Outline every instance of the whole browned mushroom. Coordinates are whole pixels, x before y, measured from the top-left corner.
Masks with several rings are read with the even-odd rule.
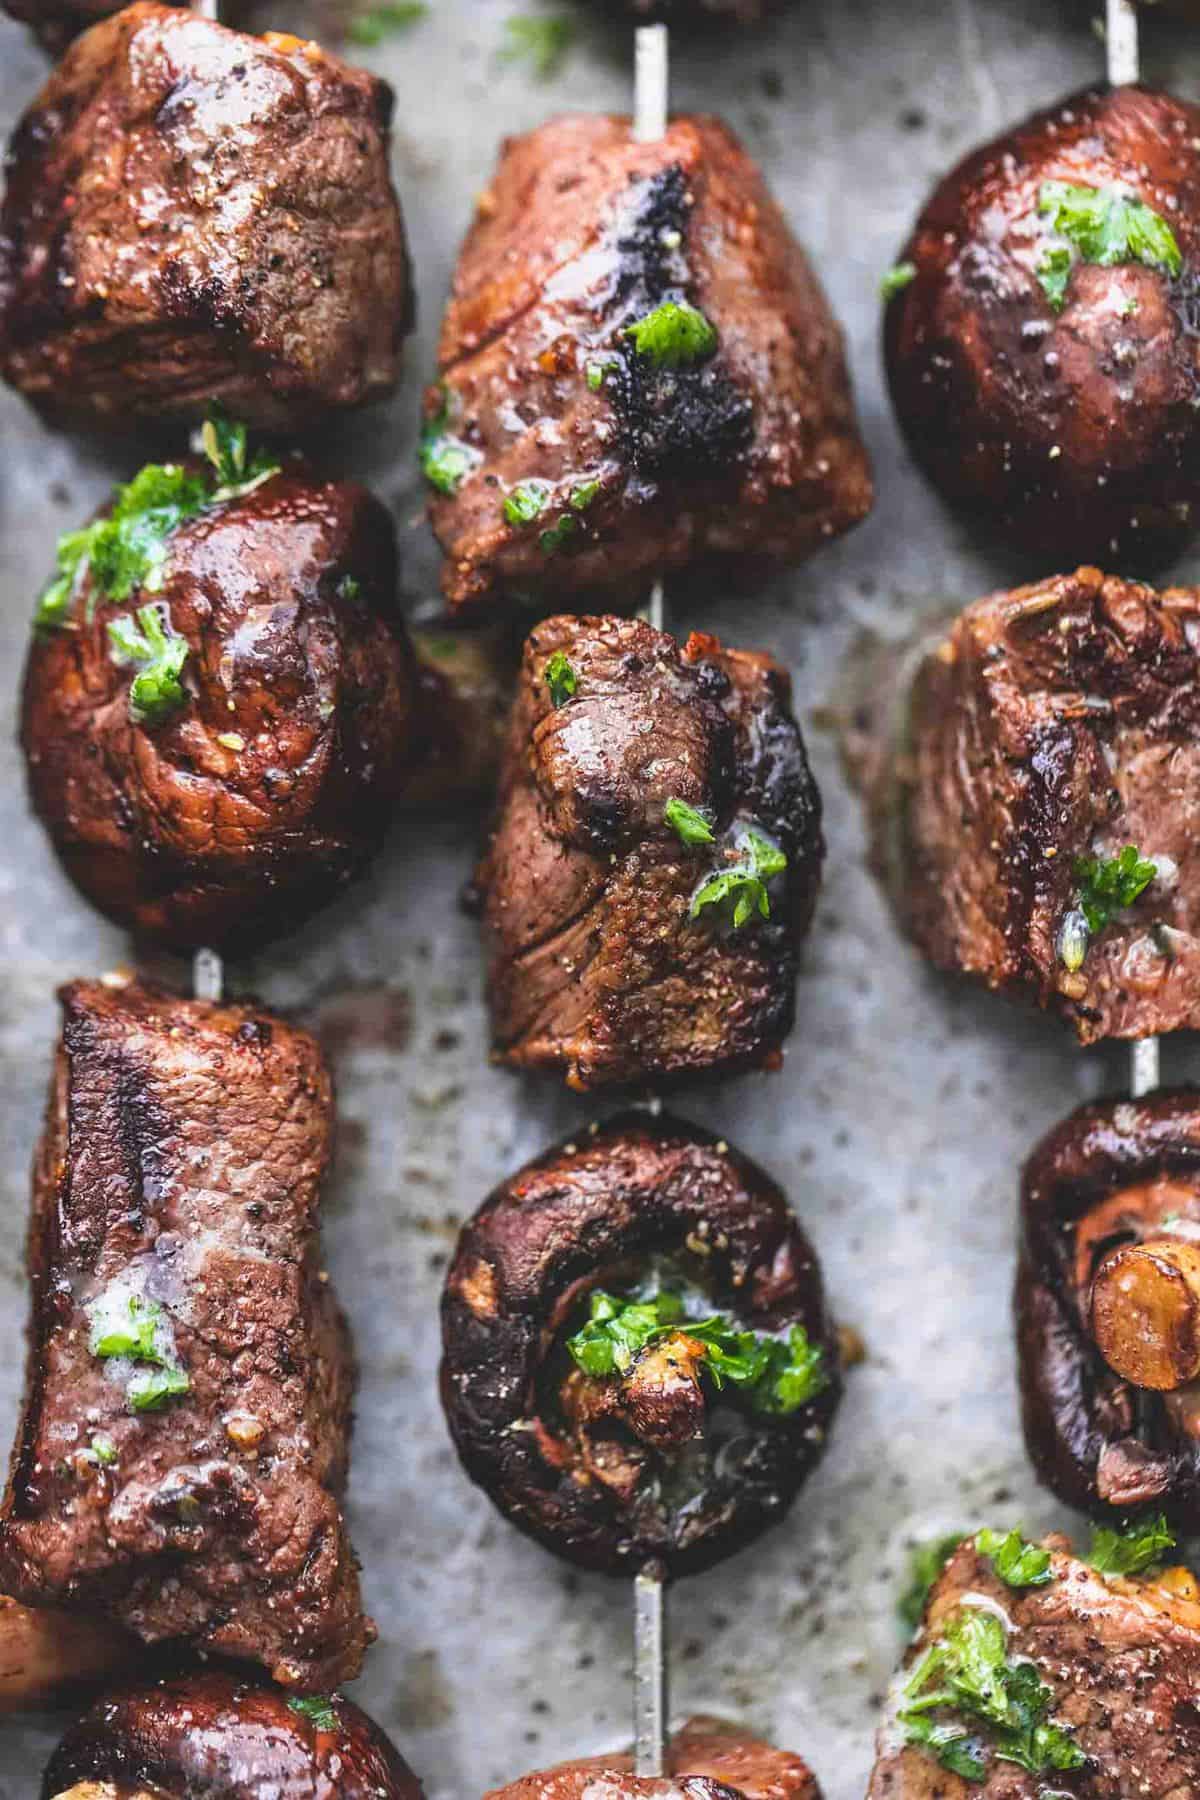
[[[570,1561],[612,1573],[628,1573],[654,1558],[676,1575],[703,1569],[748,1543],[785,1514],[823,1451],[840,1393],[839,1361],[815,1253],[779,1189],[757,1165],[689,1123],[631,1113],[551,1150],[501,1185],[463,1229],[444,1292],[441,1389],[448,1422],[465,1469],[513,1523]]]
[[[893,400],[911,449],[939,490],[1014,545],[1059,563],[1083,559],[1142,568],[1177,551],[1200,524],[1200,360],[1194,323],[1196,279],[1200,269],[1200,109],[1164,93],[1124,87],[1076,94],[974,152],[947,175],[927,202],[886,286],[885,350]]]
[[[0,1595],[0,1714],[61,1705],[81,1690],[96,1688],[134,1667],[143,1651],[134,1638],[115,1623],[104,1618],[22,1605],[10,1596]]]
[[[57,572],[37,606],[25,676],[22,736],[32,799],[70,876],[101,910],[142,937],[176,947],[243,947],[288,929],[329,898],[364,866],[385,833],[412,754],[417,696],[412,655],[396,602],[395,532],[385,508],[357,484],[321,480],[303,461],[247,454],[244,433],[224,424],[207,460],[144,467],[89,527],[60,539]]]
[[[51,420],[120,429],[146,419],[198,419],[214,399],[260,428],[292,432],[391,390],[413,314],[403,224],[387,167],[392,91],[376,77],[293,35],[238,33],[186,9],[142,1],[98,22],[75,41],[18,125],[10,146],[0,230],[0,373]]]
[[[800,1755],[774,1747],[723,1719],[699,1716],[689,1719],[668,1742],[664,1777],[644,1777],[633,1774],[633,1758],[626,1753],[587,1757],[533,1772],[485,1796],[484,1800],[692,1800],[820,1800],[820,1787]]]
[[[1043,1139],[1026,1164],[1022,1192],[1022,1231],[1016,1298],[1019,1362],[1026,1443],[1040,1478],[1067,1503],[1096,1514],[1154,1505],[1190,1531],[1200,1522],[1200,1364],[1196,1341],[1200,1243],[1200,1097],[1190,1091],[1163,1091],[1141,1100],[1112,1099],[1079,1108]]]
[[[68,1732],[49,1762],[42,1784],[42,1800],[192,1800],[339,1800],[421,1800],[423,1790],[415,1775],[378,1726],[341,1694],[291,1701],[275,1689],[243,1684],[223,1673],[205,1673],[122,1692],[101,1701]]]

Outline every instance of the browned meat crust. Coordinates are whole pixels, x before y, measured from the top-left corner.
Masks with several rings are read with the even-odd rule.
[[[823,853],[819,798],[791,709],[788,675],[764,653],[726,650],[713,638],[694,633],[681,650],[672,638],[635,619],[561,617],[538,626],[527,641],[492,840],[479,872],[495,1052],[511,1066],[557,1068],[578,1088],[763,1064],[775,1058],[792,1025],[799,946],[814,908]],[[787,870],[771,883],[770,914],[733,930],[718,908],[690,917],[693,896],[707,877],[721,870],[747,824],[768,835],[788,856]],[[686,847],[663,817],[670,797],[709,811],[716,843]],[[565,654],[578,679],[575,695],[556,709],[545,676],[554,653]]]
[[[355,484],[321,482],[302,463],[293,463],[245,496],[207,509],[171,534],[163,586],[119,603],[104,601],[85,576],[64,627],[34,633],[25,674],[23,734],[32,798],[70,877],[103,912],[140,935],[185,950],[201,944],[242,948],[286,931],[331,897],[370,859],[390,821],[414,733],[414,678],[404,626],[395,601],[395,533],[386,509]],[[161,724],[139,725],[129,715],[130,670],[113,659],[107,625],[148,601],[167,606],[171,627],[189,646],[181,678],[187,704]]]
[[[632,1758],[627,1754],[592,1757],[569,1762],[528,1775],[485,1796],[485,1800],[596,1800],[602,1780],[604,1800],[735,1800],[820,1800],[820,1788],[801,1757],[754,1739],[729,1722],[701,1716],[689,1720],[670,1740],[667,1779],[639,1778],[632,1774]]]
[[[392,388],[412,310],[403,227],[387,169],[391,90],[310,43],[277,34],[249,37],[170,6],[139,3],[98,24],[75,42],[17,128],[9,152],[7,193],[0,219],[0,367],[6,379],[53,419],[119,425],[141,418],[194,418],[219,399],[233,415],[265,428],[292,429]]]
[[[498,1187],[463,1230],[443,1295],[442,1399],[464,1468],[515,1525],[571,1561],[613,1573],[628,1573],[652,1557],[678,1575],[704,1569],[751,1541],[784,1515],[822,1452],[840,1395],[839,1361],[815,1252],[777,1187],[758,1166],[690,1124],[632,1113],[546,1153]],[[737,1411],[731,1437],[700,1467],[680,1504],[661,1501],[635,1470],[624,1495],[568,1451],[569,1424],[560,1418],[553,1388],[564,1367],[554,1354],[558,1339],[589,1289],[618,1279],[621,1268],[699,1255],[714,1305],[736,1315],[744,1327],[771,1332],[799,1323],[822,1353],[827,1385],[788,1415]]]
[[[1114,1373],[1099,1352],[1090,1329],[1090,1284],[1101,1255],[1115,1245],[1164,1235],[1155,1227],[1160,1215],[1200,1222],[1200,1097],[1193,1091],[1159,1092],[1142,1100],[1112,1099],[1078,1108],[1041,1141],[1026,1164],[1022,1186],[1021,1249],[1016,1295],[1019,1362],[1026,1443],[1040,1479],[1070,1505],[1095,1513],[1152,1504],[1165,1511],[1188,1533],[1200,1529],[1200,1449],[1192,1397],[1137,1389]],[[1137,1203],[1152,1183],[1168,1183],[1161,1207],[1147,1214]]]
[[[1185,1577],[1182,1595],[1152,1581],[1105,1578],[1072,1555],[1069,1539],[1052,1537],[1051,1583],[1017,1591],[998,1581],[990,1563],[968,1542],[956,1552],[932,1591],[921,1630],[903,1663],[909,1673],[942,1625],[964,1604],[997,1608],[1009,1624],[1009,1661],[1031,1660],[1053,1696],[1049,1715],[1070,1732],[1088,1760],[1080,1770],[1034,1776],[1013,1764],[993,1759],[984,1782],[974,1784],[943,1768],[920,1747],[901,1747],[891,1719],[882,1728],[867,1800],[1034,1800],[1051,1792],[1069,1792],[1084,1800],[1177,1800],[1196,1791],[1200,1778],[1200,1727],[1194,1702],[1200,1675],[1200,1609],[1194,1581]]]
[[[968,156],[935,189],[900,257],[916,266],[916,277],[890,300],[885,319],[885,350],[894,403],[912,451],[943,494],[992,525],[1007,541],[1062,562],[1105,559],[1125,568],[1172,555],[1195,532],[1200,494],[1200,363],[1195,324],[1200,241],[1200,110],[1168,95],[1124,87],[1077,94]],[[1184,261],[1179,279],[1136,261],[1111,267],[1079,262],[1071,274],[1063,308],[1055,312],[1036,274],[1047,240],[1047,221],[1036,213],[1041,186],[1047,179],[1095,187],[1117,185],[1167,219]]]
[[[702,559],[733,563],[744,581],[748,564],[792,562],[855,524],[870,508],[872,493],[866,454],[858,437],[839,332],[818,283],[754,165],[728,129],[711,118],[677,118],[656,144],[633,144],[625,118],[574,114],[508,142],[462,253],[438,351],[441,384],[427,395],[427,412],[467,445],[474,464],[453,493],[432,498],[430,520],[447,557],[442,584],[453,606],[479,606],[507,591],[557,600],[580,593],[635,594],[656,575]],[[719,335],[716,355],[696,365],[654,373],[629,348],[624,329],[667,299],[699,306]],[[514,526],[504,516],[505,497],[530,480],[548,484],[544,511],[533,524]],[[570,497],[591,482],[598,492],[573,508]],[[566,525],[548,550],[542,536],[565,517]]]
[[[79,982],[62,990],[64,1027],[34,1179],[30,1256],[33,1302],[27,1394],[0,1525],[0,1585],[26,1603],[106,1610],[149,1643],[169,1640],[261,1664],[286,1687],[325,1688],[357,1674],[369,1633],[338,1501],[345,1479],[353,1372],[347,1332],[319,1262],[318,1201],[333,1129],[330,1083],[315,1040],[252,1007],[186,1002],[145,989]],[[127,1306],[131,1294],[143,1310],[155,1303],[189,1387],[157,1410],[135,1410],[129,1363],[90,1352],[96,1303]]]
[[[421,1800],[422,1786],[382,1731],[357,1706],[339,1695],[323,1699],[315,1716],[293,1709],[278,1691],[247,1686],[222,1673],[206,1673],[141,1689],[123,1691],[103,1701],[69,1730],[49,1762],[42,1785],[43,1800],[51,1800],[81,1780],[154,1787],[154,1793],[189,1800],[202,1795],[217,1800]]]
[[[937,966],[970,975],[1065,1015],[1084,1043],[1190,1028],[1200,1019],[1200,689],[1200,590],[1176,588],[1161,593],[1084,568],[1072,574],[985,598],[966,609],[917,675],[901,765],[906,850],[902,905],[911,935]],[[1061,932],[1078,894],[1077,858],[1114,855],[1132,842],[1146,858],[1160,859],[1160,873],[1133,906],[1118,912],[1073,970],[1062,954]]]

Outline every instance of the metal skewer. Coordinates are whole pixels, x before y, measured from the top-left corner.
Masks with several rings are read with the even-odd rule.
[[[634,1762],[637,1777],[660,1777],[665,1774],[668,1721],[666,1570],[661,1563],[651,1560],[634,1577]],[[668,122],[669,67],[669,39],[667,25],[656,24],[637,28],[635,35],[635,99],[633,133],[637,143],[653,143],[665,136]],[[663,581],[659,579],[652,585],[645,616],[654,629],[663,630],[666,611]],[[655,1116],[661,1109],[661,1101],[652,1096],[646,1104]]]
[[[196,999],[214,1003],[220,1002],[223,997],[223,962],[219,953],[209,948],[201,948],[193,954],[193,992]]]
[[[1113,87],[1137,83],[1140,76],[1138,21],[1134,0],[1106,0],[1105,42],[1108,80]],[[1134,1098],[1144,1097],[1160,1084],[1160,1047],[1157,1035],[1133,1041],[1130,1052],[1131,1090]]]

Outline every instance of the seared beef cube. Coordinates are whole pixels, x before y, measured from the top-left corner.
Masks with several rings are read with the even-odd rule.
[[[1200,1674],[1200,1590],[1190,1572],[1179,1568],[1137,1579],[1103,1575],[1073,1554],[1067,1538],[1047,1538],[1045,1558],[1032,1545],[1017,1566],[981,1553],[984,1534],[958,1548],[931,1592],[922,1625],[889,1697],[889,1714],[881,1731],[867,1800],[1032,1800],[1053,1792],[1087,1800],[1179,1800],[1200,1785],[1200,1739],[1195,1700]],[[1016,1585],[996,1573],[1002,1566],[1034,1585]],[[948,1704],[933,1704],[940,1692],[953,1695]]]
[[[76,41],[16,130],[9,152],[7,192],[0,218],[0,371],[42,411],[53,418],[120,426],[142,417],[195,419],[215,399],[255,425],[292,429],[391,389],[411,314],[408,266],[400,215],[387,168],[391,90],[312,44],[286,35],[247,36],[174,7],[141,3],[101,22]]]
[[[286,461],[274,475],[251,459],[230,487],[212,466],[151,465],[118,493],[117,504],[85,533],[60,540],[60,571],[39,603],[25,677],[23,737],[32,799],[71,878],[103,912],[140,935],[185,950],[204,944],[240,948],[286,931],[338,891],[368,861],[390,822],[414,735],[415,684],[404,626],[397,606],[394,528],[385,508],[355,484],[320,481],[302,462]],[[149,548],[135,557],[128,546],[144,530]],[[181,520],[160,533],[156,519]]]
[[[538,626],[527,640],[492,842],[479,872],[487,950],[495,1053],[510,1066],[559,1069],[576,1088],[772,1062],[792,1026],[799,946],[814,908],[823,853],[819,799],[791,707],[786,671],[764,653],[726,650],[714,638],[694,633],[684,646],[639,620],[559,617]]]
[[[137,1794],[184,1800],[331,1800],[422,1800],[422,1785],[382,1731],[354,1704],[340,1695],[322,1695],[299,1703],[274,1690],[249,1686],[221,1673],[205,1673],[119,1693],[103,1701],[69,1730],[47,1766],[41,1799],[135,1800]]]
[[[619,1117],[579,1141],[557,1146],[501,1184],[463,1229],[443,1296],[442,1404],[464,1468],[512,1523],[572,1563],[626,1575],[655,1558],[674,1576],[707,1568],[753,1540],[784,1516],[823,1453],[840,1395],[839,1356],[815,1251],[778,1187],[759,1166],[693,1125],[639,1113]]]
[[[629,1754],[588,1757],[530,1774],[485,1796],[485,1800],[588,1800],[602,1792],[606,1800],[820,1800],[820,1787],[801,1758],[751,1737],[726,1721],[702,1716],[690,1719],[672,1738],[668,1748],[668,1775],[663,1778],[636,1777]]]
[[[507,144],[462,253],[441,337],[438,385],[429,391],[422,463],[435,488],[430,519],[447,558],[442,585],[453,606],[479,606],[509,592],[558,599],[580,592],[637,594],[656,576],[701,559],[765,565],[792,562],[859,521],[872,503],[869,470],[855,423],[840,335],[818,283],[754,165],[728,129],[711,118],[679,118],[655,144],[634,143],[625,117],[565,116]]]
[[[1040,1479],[1071,1506],[1099,1514],[1151,1506],[1163,1510],[1191,1534],[1200,1526],[1200,1276],[1200,1098],[1189,1092],[1157,1092],[1143,1100],[1111,1099],[1079,1108],[1044,1138],[1026,1165],[1022,1189],[1021,1247],[1016,1300],[1023,1419],[1028,1450]]]
[[[79,982],[62,990],[64,1025],[34,1177],[30,1262],[33,1302],[27,1393],[0,1524],[0,1587],[27,1603],[106,1611],[148,1643],[169,1642],[262,1664],[282,1686],[322,1690],[357,1674],[371,1630],[360,1609],[357,1570],[338,1505],[346,1470],[353,1371],[345,1325],[320,1265],[317,1203],[330,1149],[333,1098],[316,1042],[254,1007],[182,1001],[145,988]]]
[[[1071,1019],[1083,1043],[1109,1036],[1129,1038],[1192,1027],[1200,1018],[1200,682],[1200,591],[1152,589],[1082,570],[982,600],[966,609],[917,675],[901,768],[902,816],[907,843],[900,902],[915,940],[938,967],[972,974],[994,989],[1023,994]]]
[[[1081,93],[1035,116],[967,157],[937,187],[898,258],[885,323],[886,358],[893,399],[913,453],[944,496],[991,525],[1004,540],[1062,564],[1081,558],[1137,567],[1175,554],[1200,525],[1200,383],[1196,336],[1200,241],[1200,109],[1159,92],[1123,86]]]

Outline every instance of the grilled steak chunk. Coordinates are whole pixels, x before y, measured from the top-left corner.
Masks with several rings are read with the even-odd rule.
[[[1028,1160],[1022,1185],[1021,1249],[1016,1296],[1020,1376],[1027,1447],[1040,1479],[1070,1505],[1095,1513],[1152,1505],[1163,1509],[1189,1533],[1200,1528],[1200,1419],[1195,1382],[1200,1362],[1193,1323],[1197,1308],[1172,1258],[1200,1237],[1200,1102],[1194,1092],[1161,1092],[1140,1100],[1114,1099],[1080,1107],[1045,1137]],[[1148,1257],[1150,1280],[1161,1277],[1162,1301],[1145,1312],[1138,1305],[1145,1285],[1130,1276]],[[1094,1297],[1111,1269],[1118,1318],[1095,1318]],[[1160,1374],[1153,1351],[1177,1353],[1178,1367]],[[1110,1364],[1106,1350],[1132,1377]]]
[[[429,391],[423,462],[437,489],[429,514],[447,559],[442,585],[453,606],[479,606],[507,592],[561,600],[579,592],[636,594],[657,575],[699,560],[769,564],[793,561],[855,524],[871,506],[871,476],[857,432],[839,332],[819,285],[753,163],[729,131],[714,119],[677,118],[656,144],[634,144],[626,118],[574,114],[508,142],[463,250],[441,336],[438,385]]]
[[[324,1696],[298,1706],[273,1689],[246,1686],[221,1673],[207,1673],[120,1693],[102,1702],[70,1729],[49,1762],[42,1786],[42,1800],[84,1799],[78,1784],[111,1783],[110,1800],[129,1800],[145,1789],[174,1800],[329,1800],[421,1800],[422,1786],[384,1734],[358,1707],[340,1695]]]
[[[1069,1018],[1085,1044],[1106,1036],[1132,1038],[1194,1026],[1200,1019],[1200,687],[1200,591],[1189,589],[1154,590],[1082,568],[1073,574],[986,598],[967,608],[917,674],[901,761],[900,800],[907,857],[899,881],[902,911],[913,937],[936,965],[980,978],[991,988],[1025,995]]]
[[[1187,1570],[1171,1570],[1165,1579],[1105,1577],[1072,1554],[1069,1539],[1050,1538],[1049,1581],[1017,1589],[998,1579],[991,1562],[969,1541],[955,1553],[932,1591],[923,1623],[891,1695],[889,1717],[881,1732],[867,1800],[1030,1800],[1053,1790],[1092,1800],[1177,1800],[1200,1783],[1200,1729],[1195,1700],[1200,1673],[1200,1590]],[[982,1706],[1009,1720],[998,1725],[968,1707],[945,1706],[922,1712],[912,1703],[933,1697],[948,1666],[952,1678],[961,1670],[969,1693],[975,1674]],[[976,1660],[970,1670],[955,1662],[964,1627]],[[940,1753],[914,1739],[926,1728],[941,1734]],[[973,1779],[954,1768],[964,1757],[977,1765]],[[942,1667],[924,1664],[928,1652],[941,1649]]]
[[[284,35],[246,36],[171,6],[138,3],[99,24],[76,41],[20,123],[9,148],[7,192],[0,218],[0,371],[43,412],[54,419],[120,425],[142,418],[197,418],[214,398],[255,425],[288,430],[391,389],[412,311],[402,223],[387,169],[391,90],[312,44]]]
[[[1123,86],[1077,94],[968,156],[936,188],[903,250],[885,322],[885,350],[893,400],[913,453],[942,493],[994,527],[1005,540],[1060,563],[1080,558],[1145,568],[1149,559],[1172,556],[1200,524],[1200,343],[1196,332],[1200,263],[1200,109],[1161,93]]]
[[[326,1688],[357,1674],[369,1633],[338,1502],[346,1472],[353,1367],[344,1323],[320,1268],[317,1208],[333,1123],[329,1080],[314,1040],[252,1007],[182,1001],[142,988],[76,983],[62,990],[64,1026],[35,1173],[30,1251],[33,1304],[27,1393],[0,1524],[0,1585],[26,1603],[106,1610],[147,1642],[170,1640],[263,1665],[284,1687]]]
[[[800,1757],[752,1738],[725,1721],[701,1716],[689,1720],[672,1738],[668,1749],[669,1773],[662,1779],[635,1777],[629,1754],[584,1758],[530,1774],[485,1796],[485,1800],[597,1800],[602,1791],[605,1800],[734,1800],[819,1800],[820,1787]]]
[[[287,462],[279,472],[182,519],[128,592],[90,558],[66,587],[61,576],[43,595],[25,674],[23,733],[31,797],[71,878],[104,913],[147,938],[187,950],[201,944],[244,947],[287,930],[328,899],[368,861],[389,822],[419,725],[411,655],[397,606],[394,529],[385,508],[354,483],[321,482],[303,463]],[[172,648],[183,655],[176,688],[142,697],[141,670],[159,667]],[[125,634],[153,634],[157,621],[167,647],[155,660],[131,663]],[[215,471],[167,471],[220,495]]]
[[[121,9],[115,0],[4,0],[3,11],[27,25],[48,54],[58,56],[78,33]]]
[[[448,1422],[466,1471],[514,1524],[571,1562],[626,1575],[656,1557],[675,1575],[696,1572],[726,1557],[783,1517],[821,1455],[840,1395],[839,1361],[815,1252],[781,1192],[761,1168],[692,1125],[638,1113],[619,1117],[579,1142],[557,1146],[499,1186],[463,1230],[444,1291],[441,1391]],[[740,1370],[721,1359],[739,1331],[758,1335],[739,1344]]]
[[[537,627],[527,639],[492,840],[479,872],[495,1053],[511,1066],[557,1068],[577,1088],[770,1062],[792,1027],[799,945],[814,908],[823,852],[818,795],[791,710],[788,675],[763,653],[725,650],[715,638],[693,633],[681,650],[672,638],[635,619],[559,617]],[[699,816],[699,827],[669,820],[681,804]],[[752,872],[770,852],[776,872],[756,883]],[[733,888],[724,900],[711,891],[719,877]]]

